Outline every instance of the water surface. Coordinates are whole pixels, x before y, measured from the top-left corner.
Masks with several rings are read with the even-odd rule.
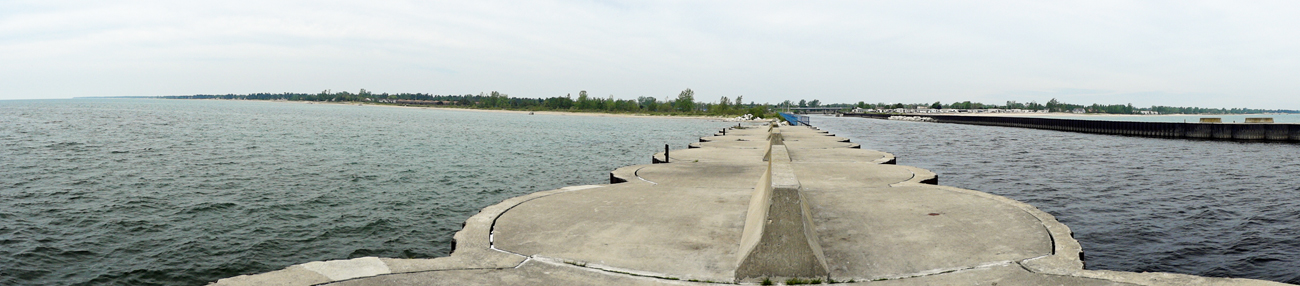
[[[921,167],[938,173],[940,184],[988,192],[1025,202],[1053,215],[1073,230],[1086,255],[1086,268],[1136,272],[1157,271],[1220,277],[1253,278],[1300,284],[1300,180],[1300,144],[1146,138],[986,126],[896,121],[860,118],[814,116],[811,124],[861,144],[863,148],[890,152],[898,156],[898,164]]]
[[[76,99],[66,100],[0,101],[0,226],[0,285],[202,285],[225,277],[276,270],[303,262],[372,256],[406,258],[428,258],[448,255],[452,235],[471,214],[502,199],[565,186],[608,183],[608,172],[622,166],[644,164],[667,143],[679,148],[732,123],[695,119],[569,116],[320,104],[200,100]]]

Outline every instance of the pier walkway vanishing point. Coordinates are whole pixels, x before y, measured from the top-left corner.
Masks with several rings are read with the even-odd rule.
[[[469,218],[462,230],[456,233],[452,255],[433,259],[396,259],[371,257],[300,264],[279,271],[221,279],[216,285],[710,285],[721,283],[757,284],[766,279],[781,285],[785,281],[899,285],[1284,285],[1260,280],[1197,277],[1192,275],[1083,270],[1082,251],[1067,227],[1033,206],[988,193],[936,185],[936,174],[920,168],[894,165],[892,154],[859,149],[857,144],[812,128],[753,126],[729,129],[691,144],[692,148],[653,155],[654,164],[623,167],[611,172],[611,184],[567,187],[508,199]]]

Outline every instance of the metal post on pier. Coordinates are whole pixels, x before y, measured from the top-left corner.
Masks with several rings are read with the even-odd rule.
[[[664,162],[667,163],[669,162],[669,144],[665,144],[665,152]]]

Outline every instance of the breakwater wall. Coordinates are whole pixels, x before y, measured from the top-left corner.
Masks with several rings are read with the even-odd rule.
[[[1168,122],[1136,122],[1043,118],[1004,116],[931,115],[908,115],[932,118],[932,122],[1028,128],[1087,133],[1151,137],[1226,140],[1271,141],[1281,141],[1300,142],[1300,124],[1250,123],[1190,123]],[[898,115],[884,114],[847,113],[842,116],[884,119]]]

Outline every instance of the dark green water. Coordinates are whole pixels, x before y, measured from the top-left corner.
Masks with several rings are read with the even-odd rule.
[[[201,285],[229,276],[270,271],[305,262],[370,256],[412,258],[447,256],[452,235],[467,217],[506,198],[572,185],[608,183],[608,172],[622,166],[644,164],[667,143],[679,148],[732,123],[695,119],[568,116],[336,105],[230,101],[115,99],[0,101],[0,285]]]

